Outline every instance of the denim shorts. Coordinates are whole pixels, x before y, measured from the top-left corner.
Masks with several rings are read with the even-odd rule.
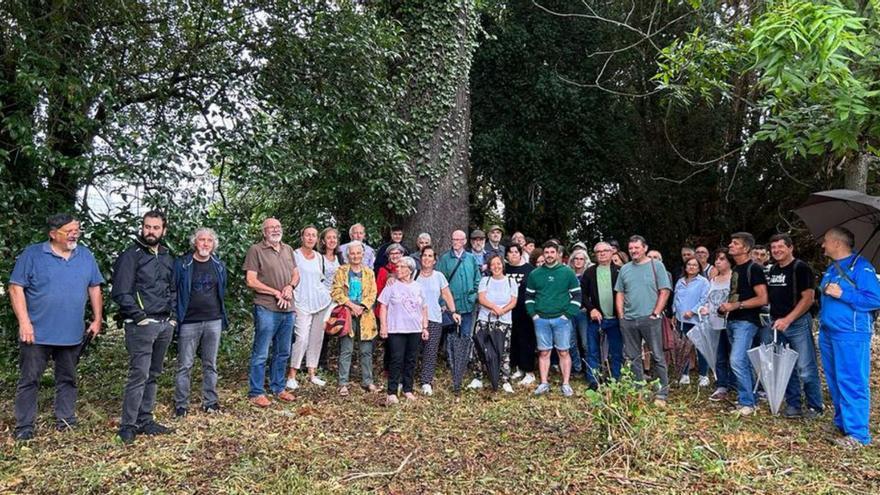
[[[572,324],[570,320],[564,316],[553,318],[538,318],[534,320],[534,324],[537,343],[537,349],[540,351],[548,351],[555,347],[558,351],[566,351],[570,348],[572,333]]]

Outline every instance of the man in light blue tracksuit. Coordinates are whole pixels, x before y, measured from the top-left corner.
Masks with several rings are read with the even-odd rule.
[[[823,248],[825,253],[832,261],[821,281],[821,299],[819,344],[821,357],[835,411],[834,424],[844,436],[836,441],[839,445],[850,448],[856,448],[870,443],[869,421],[870,399],[869,381],[870,365],[870,350],[874,319],[874,311],[880,309],[880,287],[875,270],[869,261],[853,253],[854,235],[846,228],[834,227],[824,235]]]

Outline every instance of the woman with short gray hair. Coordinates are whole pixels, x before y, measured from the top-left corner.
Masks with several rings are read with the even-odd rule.
[[[413,281],[415,261],[408,257],[402,257],[398,262],[395,282],[387,285],[378,298],[380,305],[380,337],[389,339],[386,351],[390,354],[386,404],[391,405],[399,402],[396,393],[401,382],[404,395],[408,400],[415,400],[413,386],[416,363],[420,345],[420,339],[427,340],[429,336],[427,306],[421,286]]]

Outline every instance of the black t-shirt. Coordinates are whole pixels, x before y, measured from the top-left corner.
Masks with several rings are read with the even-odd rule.
[[[731,302],[738,302],[748,300],[756,296],[754,289],[755,286],[767,284],[764,270],[760,265],[750,260],[742,264],[733,267],[731,278],[731,295],[736,295],[736,299],[731,299]],[[741,320],[748,321],[760,326],[760,317],[761,307],[736,310],[729,313],[728,320]]]
[[[519,287],[516,308],[524,308],[525,302],[525,291],[528,274],[536,268],[532,264],[527,263],[520,266],[505,265],[505,273],[509,278],[517,283]]]
[[[203,262],[193,259],[192,270],[192,278],[189,303],[183,323],[193,323],[218,319],[222,318],[221,304],[219,296],[217,272],[211,260]]]
[[[802,292],[813,288],[814,282],[814,275],[812,270],[806,262],[796,259],[784,268],[775,263],[770,269],[768,277],[768,297],[770,304],[770,316],[775,319],[784,317],[791,312],[802,297]]]

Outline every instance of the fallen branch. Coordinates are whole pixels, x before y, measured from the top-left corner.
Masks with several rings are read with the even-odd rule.
[[[409,461],[415,452],[414,450],[401,463],[396,470],[392,471],[365,473],[353,473],[342,478],[340,481],[347,482],[362,478],[388,476],[393,477],[400,473]]]

